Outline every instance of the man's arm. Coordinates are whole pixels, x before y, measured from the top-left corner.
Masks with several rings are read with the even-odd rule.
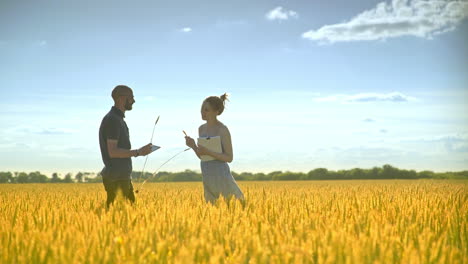
[[[108,139],[107,140],[107,145],[108,151],[110,158],[126,158],[140,156],[145,156],[151,153],[151,143],[148,144],[139,149],[131,150],[119,148],[117,147],[118,140]]]
[[[105,125],[109,128],[106,131],[105,135],[107,143],[107,147],[108,153],[110,158],[126,158],[140,156],[145,156],[151,153],[151,145],[153,144],[148,144],[144,146],[139,149],[133,150],[123,149],[118,147],[118,140],[120,136],[120,121],[114,118],[107,119]]]

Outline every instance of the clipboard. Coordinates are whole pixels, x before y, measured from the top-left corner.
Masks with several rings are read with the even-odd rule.
[[[199,137],[197,140],[197,144],[202,146],[214,152],[218,153],[222,153],[221,137],[219,136],[216,136],[212,137]],[[207,155],[201,155],[200,157],[201,161],[209,161],[214,160],[216,159],[211,156]]]

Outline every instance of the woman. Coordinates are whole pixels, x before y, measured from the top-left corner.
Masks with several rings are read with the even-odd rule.
[[[227,163],[233,162],[233,153],[230,133],[227,127],[216,118],[223,112],[227,95],[226,93],[221,96],[210,96],[204,100],[201,109],[202,120],[207,122],[199,127],[199,137],[211,137],[220,136],[221,140],[222,153],[214,152],[200,145],[197,146],[193,138],[186,136],[185,138],[187,146],[193,149],[195,153],[199,158],[203,155],[208,155],[214,158],[214,160],[206,161],[201,161],[201,169],[203,177],[204,197],[207,202],[214,203],[221,195],[228,199],[234,197],[243,201],[244,196],[231,174],[230,169]]]

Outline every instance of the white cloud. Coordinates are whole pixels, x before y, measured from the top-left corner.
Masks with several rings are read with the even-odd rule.
[[[362,102],[381,101],[402,102],[406,102],[411,100],[411,98],[407,96],[397,92],[393,92],[393,93],[386,94],[370,93],[364,93],[351,96],[346,99],[349,102]]]
[[[415,98],[407,96],[401,93],[397,92],[392,93],[385,94],[377,93],[363,93],[352,95],[335,95],[324,97],[319,97],[314,99],[315,101],[320,102],[374,102],[378,101],[383,102],[381,101],[396,102],[405,102],[417,100]]]
[[[298,18],[298,13],[292,10],[283,10],[283,7],[279,6],[271,10],[265,15],[266,19],[271,20],[287,20],[290,18]]]
[[[465,155],[468,153],[468,133],[456,133],[454,134],[450,134],[434,136],[417,137],[409,138],[397,139],[400,144],[405,143],[420,144],[424,144],[428,146],[432,149],[436,149],[443,150],[447,153],[457,153]]]
[[[357,41],[384,40],[390,38],[405,36],[415,36],[429,39],[436,35],[454,30],[459,23],[468,18],[468,0],[394,0],[390,3],[384,2],[379,3],[375,8],[363,12],[346,22],[329,25],[325,25],[316,30],[311,30],[302,34],[302,37],[322,43],[330,43],[348,41]]]
[[[42,135],[51,135],[70,134],[74,133],[77,131],[71,129],[61,128],[42,128],[30,126],[20,126],[16,127],[12,127],[3,131],[5,132],[9,135],[22,136],[29,136],[33,134]]]
[[[191,30],[193,29],[189,27],[185,27],[183,28],[179,31],[186,33],[193,31]]]
[[[235,27],[244,26],[248,25],[248,22],[244,20],[219,20],[215,22],[215,27],[220,28],[228,28]]]
[[[370,123],[376,122],[376,120],[371,118],[366,118],[362,120],[363,122]]]
[[[36,134],[47,135],[57,135],[70,134],[74,132],[73,130],[57,128],[49,128],[45,129],[40,129],[35,131]]]
[[[447,134],[432,136],[411,137],[402,138],[398,139],[403,142],[423,141],[426,142],[438,142],[442,141],[459,142],[468,142],[468,132],[463,132],[465,133],[455,133]]]
[[[48,44],[46,40],[40,40],[33,42],[32,46],[33,45],[36,47],[46,47],[47,45]]]

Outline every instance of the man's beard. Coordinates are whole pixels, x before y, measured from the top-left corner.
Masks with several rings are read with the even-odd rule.
[[[132,106],[131,102],[127,99],[125,105],[125,110],[132,110]]]

